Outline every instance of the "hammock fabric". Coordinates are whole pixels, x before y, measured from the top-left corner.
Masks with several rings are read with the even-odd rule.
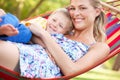
[[[119,54],[120,52],[120,19],[117,17],[112,17],[115,16],[111,13],[113,12],[110,12],[106,13],[106,15],[108,19],[108,23],[106,27],[107,40],[107,44],[109,45],[111,50],[109,55],[104,59],[100,61],[96,64],[95,64],[91,67],[90,67],[82,72],[75,73],[73,74],[69,74],[69,75],[56,78],[51,78],[45,79],[35,78],[31,79],[23,77],[20,76],[19,73],[12,71],[2,66],[0,66],[0,80],[67,80],[77,76],[88,71],[97,66],[101,64],[117,54]],[[106,8],[110,7],[108,8],[112,9],[112,11],[116,12],[120,14],[120,11],[114,9],[117,9],[113,7],[114,8],[111,8],[111,6],[102,2],[103,6],[108,7]],[[42,16],[42,17],[46,17],[47,18],[51,12],[43,15]],[[31,19],[33,19],[32,17]]]

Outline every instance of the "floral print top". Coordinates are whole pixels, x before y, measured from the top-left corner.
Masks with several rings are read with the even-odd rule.
[[[15,43],[17,46],[20,52],[20,66],[21,76],[27,77],[30,78],[51,78],[55,77],[62,76],[62,74],[59,67],[54,63],[56,62],[53,62],[43,47],[37,44],[29,44]],[[64,35],[60,34],[51,34],[52,37],[54,37],[56,41],[61,47],[65,52],[71,59],[72,60],[75,62],[76,61],[86,54],[89,49],[89,46],[86,45],[82,43],[68,39],[69,38],[64,37]],[[57,52],[56,53],[57,55]]]

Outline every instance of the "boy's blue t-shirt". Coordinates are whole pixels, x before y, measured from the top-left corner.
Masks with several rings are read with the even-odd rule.
[[[5,36],[1,35],[0,38],[0,40],[3,40],[8,41],[6,40],[14,42],[27,43],[29,42],[32,36],[32,34],[30,30],[23,24],[20,23],[17,17],[11,14],[12,13],[8,13],[4,15],[5,16],[0,17],[2,20],[0,23],[0,27],[1,26],[5,24],[10,24],[14,26],[14,27],[18,29],[19,33],[19,34],[12,36]]]
[[[1,17],[0,18],[2,18],[2,22],[0,22],[0,26],[6,24],[12,24],[16,29],[19,24],[19,22],[18,18],[10,13],[8,13],[6,14]]]

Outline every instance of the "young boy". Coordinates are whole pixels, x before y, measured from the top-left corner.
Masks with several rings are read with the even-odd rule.
[[[10,41],[15,42],[24,43],[28,43],[30,40],[32,36],[32,34],[30,30],[23,24],[21,24],[17,17],[9,13],[5,13],[4,10],[0,9],[0,40]]]
[[[20,24],[18,18],[13,15],[9,13],[7,15],[1,8],[0,11],[0,17],[1,15],[0,21],[0,32],[3,30],[1,30],[3,27],[5,31],[4,32],[5,35],[1,35],[0,38],[0,39],[5,40],[9,40],[14,42],[18,42],[27,43],[29,42],[31,38],[31,34],[30,30],[26,27],[27,25],[28,27],[30,23],[34,23],[38,25],[43,27],[44,28],[50,33],[60,33],[64,35],[65,34],[67,34],[72,31],[73,27],[70,17],[69,13],[68,13],[67,9],[63,8],[59,8],[61,9],[58,9],[51,14],[48,19],[42,18],[43,17],[39,17],[35,19],[34,19],[24,22],[22,22],[26,25],[25,27],[23,24]],[[12,26],[13,26],[15,27],[8,26],[2,27],[1,25],[4,25],[5,23],[8,24],[12,24]],[[13,34],[10,36],[9,37],[10,33],[15,33]],[[8,19],[4,19],[4,17],[6,18]],[[10,32],[7,34],[5,33]],[[4,21],[2,20],[3,18],[4,20]],[[18,31],[16,29],[17,27]],[[34,39],[33,37],[32,41]],[[58,23],[57,25],[55,24]],[[19,30],[19,34],[18,32]],[[16,34],[18,35],[15,35]],[[16,36],[13,36],[14,35]]]
[[[71,34],[73,29],[73,25],[71,19],[71,18],[67,9],[65,8],[60,8],[51,13],[51,15],[47,18],[49,19],[47,19],[40,17],[30,20],[29,20],[25,22],[23,22],[25,25],[29,27],[31,24],[35,24],[34,27],[36,25],[42,27],[52,35],[57,33],[58,35],[58,33],[63,35],[70,34]],[[33,43],[37,43],[42,44],[40,45],[44,47],[44,45],[42,41],[40,43],[40,39],[39,37],[39,41],[37,37],[38,36],[34,36],[32,37],[32,41]]]
[[[53,35],[53,40],[54,38],[56,42],[61,45],[60,43],[63,37],[61,37],[67,34],[71,34],[74,27],[73,26],[71,18],[67,9],[65,8],[60,8],[56,10],[52,13],[51,14],[48,18],[49,19],[47,19],[40,17],[36,19],[31,20],[26,22],[25,25],[26,23],[28,27],[29,26],[30,29],[30,26],[34,26],[34,27],[38,26],[42,27],[51,34],[52,37]],[[49,50],[48,52],[44,44],[41,39],[36,36],[33,36],[32,38],[32,42],[35,43],[40,44],[40,46],[44,47],[44,50],[45,48],[47,52],[52,61],[54,62],[53,58],[52,57],[49,52]],[[46,29],[45,27],[46,25]]]
[[[33,77],[33,75],[37,75],[38,78],[39,77],[43,78],[46,77],[50,77],[51,75],[60,76],[61,74],[56,72],[59,72],[59,70],[58,68],[54,68],[56,67],[54,59],[50,53],[47,49],[45,45],[43,44],[42,40],[40,41],[39,33],[38,35],[37,32],[40,33],[37,31],[43,31],[42,27],[44,26],[40,25],[40,20],[44,18],[39,18],[38,20],[38,17],[36,21],[36,19],[32,20],[26,22],[25,24],[30,24],[28,25],[30,29],[34,34],[35,32],[37,36],[32,38],[35,43],[38,43],[35,45],[27,45],[21,44],[16,46],[18,47],[20,51],[20,55],[22,55],[23,56],[19,59],[22,59],[22,60],[20,65],[23,66],[19,68],[21,68],[21,76],[28,77],[32,78]],[[55,10],[56,11],[52,13],[48,18],[45,25],[46,27],[45,29],[50,33],[53,38],[60,46],[65,52],[71,50],[75,44],[71,42],[70,43],[68,42],[72,40],[67,41],[69,40],[63,35],[69,34],[71,31],[72,33],[73,27],[71,18],[67,9],[63,8],[61,9],[62,8]],[[65,54],[72,55],[73,55],[72,51],[71,51]],[[28,62],[33,62],[32,64]],[[69,44],[70,46],[70,47],[68,46]],[[25,51],[25,56],[24,54]],[[27,59],[26,57],[27,54]],[[36,65],[35,67],[33,66]],[[78,54],[77,52],[76,54]],[[40,67],[39,65],[40,63]],[[37,67],[37,71],[36,69]],[[47,76],[46,74],[47,72]],[[44,24],[44,21],[43,22]],[[36,38],[37,37],[39,38]],[[42,44],[44,45],[41,45]],[[75,48],[76,50],[76,47]],[[23,59],[24,58],[24,61]],[[35,77],[37,77],[35,76],[34,76]]]
[[[67,9],[65,8],[61,8],[59,9],[58,9],[55,11],[48,17],[47,23],[46,27],[47,25],[46,30],[50,33],[59,33],[64,35],[69,34],[71,33],[73,29],[73,25],[71,19],[71,18]]]
[[[73,26],[69,13],[66,8],[60,8],[58,9],[51,13],[51,14],[48,18],[48,19],[40,17],[35,18],[24,22],[23,20],[23,22],[26,26],[30,26],[31,23],[35,24],[42,27],[48,31],[50,33],[60,33],[64,35],[67,34],[71,33],[72,29],[73,31]]]
[[[56,75],[60,76],[62,74],[58,73],[57,75],[56,72],[59,72],[59,69],[54,69],[55,67],[54,63],[51,63],[52,62],[51,60],[53,60],[53,62],[54,62],[54,60],[51,55],[49,54],[49,51],[48,51],[48,54],[46,54],[45,50],[46,51],[46,49],[43,48],[43,47],[40,47],[41,45],[30,45],[31,47],[27,47],[28,45],[25,46],[22,46],[22,44],[18,44],[17,42],[16,45],[18,48],[20,52],[20,55],[21,57],[20,58],[22,58],[23,60],[21,61],[21,59],[20,59],[20,66],[23,66],[19,68],[24,68],[20,70],[21,71],[21,76],[24,76],[24,77],[26,76],[26,77],[29,77],[32,78],[32,77],[41,77],[42,78],[42,77],[48,77],[49,76],[50,77],[51,75],[54,75],[54,72]],[[57,36],[55,36],[55,40],[56,40],[56,42],[58,42],[58,44],[60,44],[61,45],[61,47],[65,45],[61,43],[62,40],[65,40],[65,38],[61,36],[61,33],[63,35],[69,34],[72,30],[73,29],[72,21],[71,21],[71,18],[70,19],[69,12],[66,9],[60,9],[55,11],[55,12],[52,13],[49,17],[46,24],[47,27],[46,27],[46,30],[51,33],[50,34],[53,34],[53,35],[50,36],[54,36],[54,32],[57,35],[57,33],[60,33],[60,35]],[[30,30],[32,28],[32,26],[36,29],[38,28],[36,26],[32,25],[32,24],[35,24],[35,25],[39,26],[39,24],[37,24],[35,22],[34,23],[31,23],[31,25],[29,26]],[[46,71],[48,74],[47,74],[48,76],[46,76]],[[51,68],[53,68],[53,70],[51,71]],[[47,63],[43,61],[47,61]],[[49,59],[50,56],[51,60]],[[26,65],[27,62],[29,63]],[[38,52],[38,54],[35,53]],[[47,60],[50,60],[50,61],[47,61]],[[41,66],[39,66],[39,63]],[[50,73],[50,76],[49,76],[49,73]],[[42,75],[39,75],[39,74],[42,74]],[[24,43],[23,45],[25,45]],[[30,54],[28,54],[29,52]],[[43,56],[44,58],[42,58]],[[39,60],[37,60],[38,58]],[[35,60],[34,62],[33,60]],[[25,64],[23,62],[25,62]],[[31,66],[29,67],[29,65]],[[34,65],[36,66],[34,67]],[[28,73],[30,73],[30,75]],[[36,73],[39,73],[39,74]],[[32,50],[31,49],[32,48]],[[67,49],[65,48],[67,50]],[[21,50],[23,50],[21,51]],[[58,53],[56,52],[56,53]],[[24,54],[26,54],[24,55]],[[39,61],[41,61],[39,62]],[[49,64],[47,65],[47,64]],[[51,66],[51,65],[53,65]],[[40,69],[38,70],[38,69]],[[36,28],[35,27],[36,27]],[[67,43],[67,42],[66,43]],[[18,44],[18,45],[17,44]],[[30,48],[30,49],[29,49]],[[71,52],[71,51],[70,52]],[[22,55],[23,54],[23,55]],[[28,54],[28,55],[27,55]],[[33,55],[33,56],[32,56]],[[32,56],[32,57],[31,57]],[[40,57],[40,58],[39,57]],[[23,58],[24,58],[24,59]],[[34,58],[34,59],[33,59]],[[36,59],[36,60],[35,59]],[[31,62],[32,62],[32,63]],[[38,65],[38,66],[37,65]],[[32,68],[31,68],[32,67]],[[58,70],[58,71],[57,71]],[[25,73],[25,74],[24,73]],[[26,73],[27,73],[27,74]],[[34,76],[35,75],[35,76]],[[37,76],[36,76],[37,75]],[[38,75],[39,75],[39,76]]]

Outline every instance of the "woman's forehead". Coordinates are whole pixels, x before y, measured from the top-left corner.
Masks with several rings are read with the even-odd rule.
[[[70,5],[86,5],[90,4],[90,0],[71,0]]]

